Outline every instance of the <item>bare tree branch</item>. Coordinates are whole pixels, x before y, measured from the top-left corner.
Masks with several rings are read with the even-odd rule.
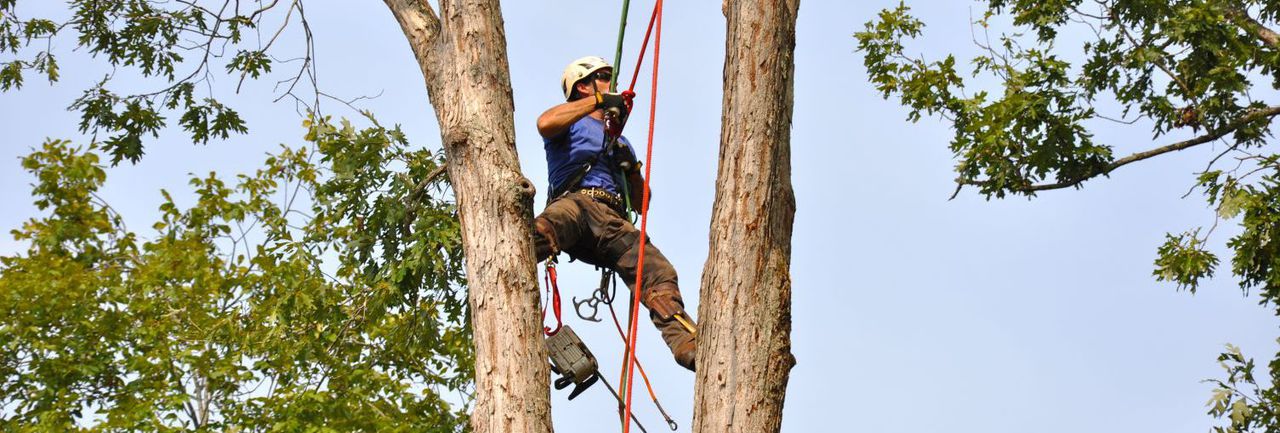
[[[1252,122],[1262,119],[1280,115],[1280,105],[1254,110],[1238,118],[1220,129],[1197,137],[1141,152],[1135,153],[1116,160],[1105,166],[1075,178],[1054,183],[1033,185],[1023,188],[1018,188],[1013,190],[1022,193],[1073,187],[1089,179],[1102,175],[1106,175],[1118,168],[1131,163],[1151,158],[1160,155],[1185,149],[1216,140]],[[956,182],[961,186],[965,185],[980,186],[988,184],[988,181],[980,181],[957,179]]]

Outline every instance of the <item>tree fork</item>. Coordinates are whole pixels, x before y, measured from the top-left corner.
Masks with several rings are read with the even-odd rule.
[[[503,25],[498,0],[440,0],[438,16],[425,0],[384,0],[402,27],[422,71],[430,99],[439,123],[450,177],[459,207],[476,357],[476,403],[470,420],[476,433],[499,432],[550,433],[549,369],[538,316],[539,298],[531,236],[533,184],[521,175],[515,145],[512,96]]]
[[[790,255],[795,203],[790,177],[790,131],[792,120],[795,26],[799,0],[744,0],[723,3],[727,26],[722,129],[716,191],[711,226],[709,255],[702,278],[693,432],[779,432],[789,372],[796,362],[790,351],[791,305]]]

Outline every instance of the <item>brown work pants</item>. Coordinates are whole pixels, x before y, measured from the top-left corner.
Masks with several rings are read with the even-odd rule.
[[[551,203],[535,220],[534,240],[537,258],[540,262],[562,250],[574,258],[590,264],[609,268],[616,271],[630,289],[635,290],[640,231],[608,205],[580,193],[569,193]],[[681,304],[676,271],[672,265],[650,240],[646,238],[642,299],[647,307],[652,295],[659,291],[673,292],[676,302]],[[662,337],[682,364],[691,363],[691,353],[680,353],[677,348],[693,339],[693,335],[671,317],[663,317],[651,311],[651,320],[661,333]]]

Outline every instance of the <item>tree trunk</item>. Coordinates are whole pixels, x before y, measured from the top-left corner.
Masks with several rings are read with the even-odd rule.
[[[779,432],[789,372],[796,361],[790,351],[790,307],[791,287],[789,271],[795,202],[790,179],[790,132],[792,116],[795,26],[799,0],[739,0],[726,3],[727,34],[720,162],[711,225],[709,256],[704,269],[701,288],[694,418],[694,432]]]
[[[549,370],[538,316],[538,289],[530,231],[534,188],[520,173],[513,124],[513,105],[502,17],[497,0],[440,0],[438,17],[426,0],[384,0],[402,27],[418,60],[440,127],[450,177],[459,208],[476,355],[476,400],[471,421],[474,432],[550,433]]]

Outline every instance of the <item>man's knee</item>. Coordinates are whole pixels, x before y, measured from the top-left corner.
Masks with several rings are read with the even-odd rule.
[[[555,228],[545,218],[536,218],[534,222],[534,234],[535,254],[539,262],[560,252],[559,240]]]
[[[607,245],[606,250],[609,258],[623,274],[633,278],[638,268],[641,244],[639,240],[639,231],[633,231],[619,236]],[[643,281],[645,286],[652,286],[664,283],[677,283],[677,275],[673,266],[657,248],[650,242],[644,242],[646,248],[644,260]],[[628,281],[629,285],[634,281]]]
[[[571,250],[578,244],[582,229],[581,212],[577,203],[571,200],[561,199],[553,202],[539,215],[535,218],[533,230],[536,252],[539,261],[544,260],[552,255]]]

